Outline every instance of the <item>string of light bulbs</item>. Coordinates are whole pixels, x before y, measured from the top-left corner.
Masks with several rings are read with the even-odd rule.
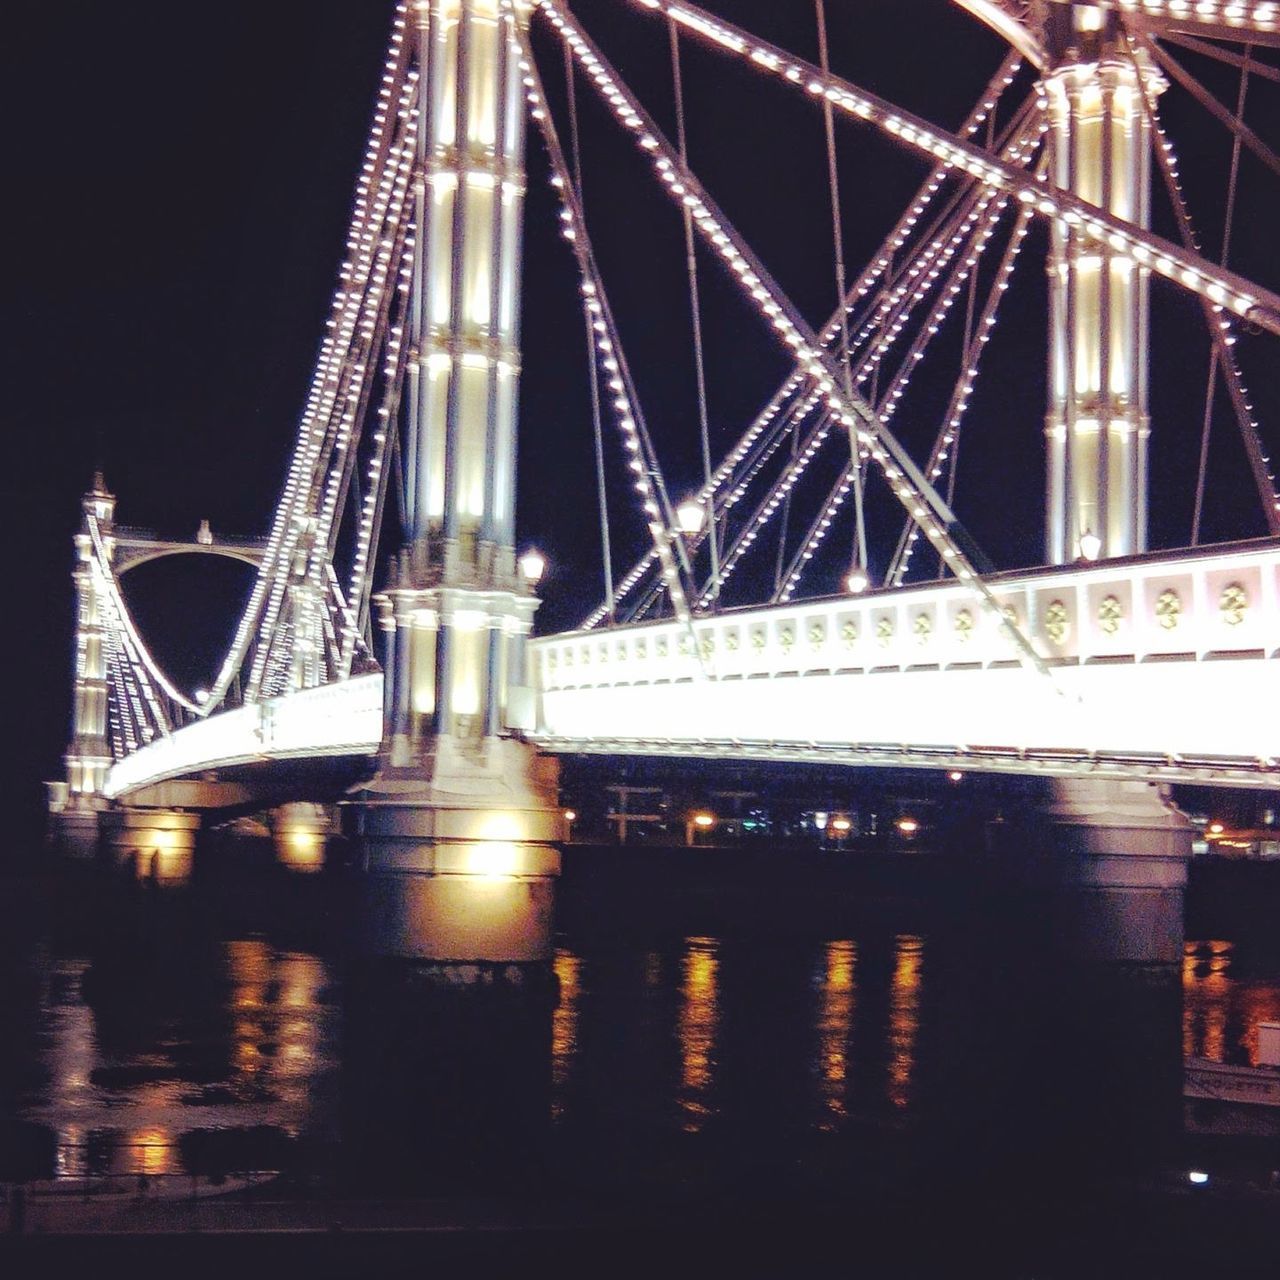
[[[1028,182],[1026,173],[835,75],[823,75],[819,68],[683,0],[634,0],[641,7],[670,17],[719,48],[744,59],[761,71],[814,97],[825,96],[837,110],[876,127],[910,149],[952,162],[985,185],[1008,191],[1042,217],[1062,220],[1087,238],[1129,253],[1142,265],[1271,332],[1280,334],[1280,296],[1242,277],[1116,217],[1046,181]],[[544,9],[552,0],[537,0]]]
[[[846,397],[839,388],[830,355],[818,345],[816,336],[694,176],[683,167],[658,128],[574,18],[555,0],[537,0],[537,7],[587,72],[618,121],[631,132],[638,146],[646,153],[672,200],[689,201],[698,231],[722,260],[741,291],[753,301],[762,317],[773,327],[799,364],[814,376],[842,426],[857,432],[894,492],[939,547],[959,579],[971,589],[1011,643],[1021,662],[1049,677],[1049,669],[1014,620],[1006,617],[999,603],[947,529],[954,517],[886,426],[877,422],[873,411],[863,401]]]

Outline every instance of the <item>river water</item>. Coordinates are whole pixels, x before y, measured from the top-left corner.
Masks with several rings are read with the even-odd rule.
[[[65,907],[56,894],[9,897],[0,960],[0,1180],[208,1179],[250,1170],[282,1170],[299,1184],[361,1194],[393,1189],[436,1194],[586,1194],[627,1200],[769,1195],[794,1200],[839,1189],[961,1180],[1170,1175],[1203,1158],[1178,1094],[1182,1054],[1249,1063],[1256,1053],[1256,1021],[1280,1016],[1280,968],[1229,938],[1189,940],[1182,971],[1088,978],[1068,966],[1048,966],[1026,931],[991,916],[944,922],[903,902],[884,901],[836,930],[792,918],[784,929],[721,922],[710,932],[659,922],[648,928],[579,928],[560,937],[551,979],[518,989],[442,989],[405,976],[355,974],[324,922],[333,901],[316,894],[311,911],[231,910],[138,893]]]

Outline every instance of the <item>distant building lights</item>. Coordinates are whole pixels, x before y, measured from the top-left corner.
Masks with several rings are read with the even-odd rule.
[[[911,836],[919,830],[919,822],[913,818],[907,817],[897,820],[896,827],[899,833],[905,836]]]
[[[714,815],[706,812],[699,812],[694,815],[692,819],[694,826],[702,830],[707,830],[713,827],[716,821]]]

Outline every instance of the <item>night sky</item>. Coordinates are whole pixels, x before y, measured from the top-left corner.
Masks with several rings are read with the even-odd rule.
[[[101,466],[123,522],[189,534],[202,517],[224,533],[263,533],[279,487],[332,288],[393,6],[383,0],[225,0],[213,7],[65,0],[19,7],[9,18],[3,75],[8,167],[5,289],[3,510],[8,518],[7,671],[11,682],[6,785],[24,831],[38,823],[39,779],[60,776],[70,689],[71,544],[81,494]],[[601,595],[584,341],[572,257],[558,238],[541,142],[529,139],[519,511],[520,543],[540,545],[550,560],[540,629],[573,626]],[[809,102],[713,51],[685,47],[691,164],[813,324],[825,321],[835,297],[821,117]],[[671,489],[678,496],[698,479],[696,416],[681,226],[627,141],[581,87],[587,217]],[[998,567],[1035,564],[1042,544],[1044,230],[1030,236],[966,426],[957,509]],[[1004,53],[999,40],[945,0],[827,0],[834,70],[949,128],[963,119]],[[1152,545],[1187,543],[1207,359],[1196,303],[1154,283]],[[199,558],[140,570],[129,591],[145,633],[177,676],[194,684],[217,663],[248,581],[235,566]],[[713,453],[724,452],[786,371],[782,358],[709,258],[701,258]],[[866,260],[921,182],[926,167],[868,131],[838,124],[846,247],[851,274]],[[575,8],[666,129],[674,123],[665,27],[627,0],[578,0]],[[1220,251],[1228,135],[1174,89],[1164,100],[1207,255]],[[1274,176],[1246,154],[1230,265],[1276,289]],[[1223,415],[1211,461],[1206,537],[1254,536],[1263,532],[1239,448]],[[707,0],[708,7],[809,58],[817,58],[812,0]],[[942,345],[896,425],[919,455],[928,448],[959,360]],[[1269,442],[1280,448],[1280,387],[1274,340],[1244,334],[1238,348]],[[1280,135],[1280,84],[1254,81],[1247,120],[1274,144]],[[553,101],[563,98],[560,54],[540,28],[535,40]],[[883,570],[899,526],[881,521],[870,529],[873,566]],[[1234,77],[1188,54],[1184,60],[1234,105]],[[620,571],[645,537],[632,513],[614,543]],[[1156,229],[1172,230],[1162,202]]]

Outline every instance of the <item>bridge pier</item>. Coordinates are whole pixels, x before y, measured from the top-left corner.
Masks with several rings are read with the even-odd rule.
[[[179,887],[189,882],[194,868],[194,850],[201,819],[199,814],[174,810],[131,808],[122,807],[104,811],[102,815],[102,844],[113,869],[126,873],[141,882],[149,882],[160,887]]]
[[[328,806],[307,802],[293,802],[279,806],[270,817],[277,862],[288,871],[301,874],[311,874],[321,871],[324,866],[327,840],[333,828],[332,812]]]
[[[448,965],[541,964],[551,959],[555,879],[560,871],[560,816],[556,803],[556,764],[519,740],[492,738],[477,751],[466,750],[454,739],[438,739],[431,759],[411,770],[386,769],[364,789],[359,813],[364,887],[360,945],[364,954]]]
[[[515,548],[515,475],[519,369],[519,290],[524,182],[521,60],[511,24],[526,21],[523,5],[507,13],[495,0],[457,0],[449,5],[413,5],[411,38],[419,65],[417,165],[413,188],[417,236],[408,310],[404,423],[406,541],[377,600],[384,639],[384,721],[380,772],[363,792],[361,818],[366,876],[364,942],[374,954],[430,963],[544,963],[551,955],[553,883],[559,870],[556,768],[517,736],[531,727],[532,692],[526,677],[525,641],[538,603],[532,592],[538,573],[517,563]]]
[[[1008,824],[998,842],[1005,872],[1015,885],[1037,897],[1045,912],[1045,923],[1058,950],[1072,958],[1122,964],[1180,965],[1183,946],[1183,899],[1193,832],[1192,825],[1153,782],[1094,779],[1054,779],[1042,806],[1028,821]]]

